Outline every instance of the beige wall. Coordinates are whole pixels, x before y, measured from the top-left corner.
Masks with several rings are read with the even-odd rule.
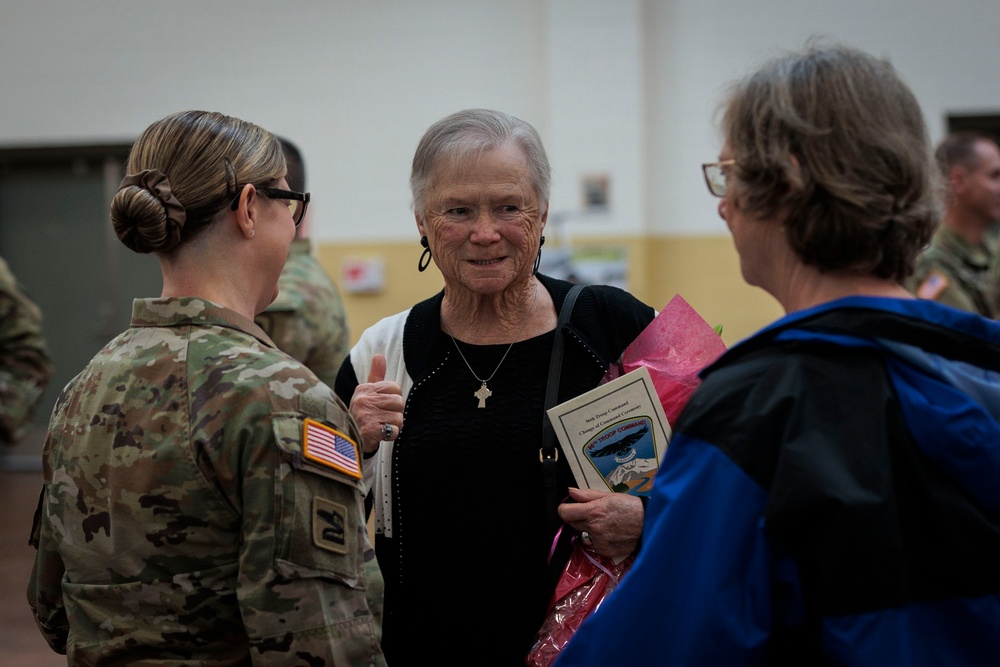
[[[723,338],[729,346],[783,314],[775,300],[760,289],[747,286],[740,277],[738,259],[729,236],[656,238],[574,239],[574,246],[613,244],[627,246],[630,260],[628,280],[630,291],[649,305],[661,310],[675,294],[679,294],[713,326],[723,325]],[[344,294],[352,338],[355,342],[362,331],[382,317],[398,312],[439,291],[443,284],[440,274],[432,264],[424,274],[417,271],[417,261],[422,248],[415,241],[408,243],[355,244],[345,243],[318,243],[317,255],[328,272],[340,283],[341,262],[346,258],[380,258],[384,260],[386,289],[378,294]]]
[[[317,220],[311,238],[324,243],[410,243],[414,235],[407,182],[414,147],[431,122],[464,107],[500,108],[533,123],[543,137],[553,169],[550,221],[561,217],[573,239],[597,231],[609,237],[725,236],[727,232],[704,185],[699,164],[714,159],[721,147],[714,116],[730,81],[744,75],[765,58],[799,46],[813,34],[846,41],[889,59],[911,85],[926,114],[932,139],[941,138],[949,114],[995,114],[1000,106],[1000,87],[994,84],[1000,45],[996,35],[1000,4],[995,0],[800,1],[608,0],[298,0],[291,19],[268,21],[276,4],[262,0],[176,0],[154,4],[116,0],[6,0],[0,8],[0,81],[5,106],[0,116],[0,147],[131,143],[152,120],[181,109],[212,109],[248,119],[299,143],[305,154]],[[602,217],[580,216],[583,175],[607,175],[612,205]],[[233,73],[234,54],[244,54],[252,43],[252,85]],[[654,241],[657,250],[673,241]]]

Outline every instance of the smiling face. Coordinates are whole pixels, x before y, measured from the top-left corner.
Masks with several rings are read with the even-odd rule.
[[[463,289],[482,295],[498,293],[519,282],[531,278],[547,213],[547,202],[540,202],[531,180],[527,162],[521,150],[513,145],[505,145],[470,158],[442,158],[431,173],[426,191],[424,211],[415,215],[420,233],[427,236],[434,261],[442,273],[447,289]]]

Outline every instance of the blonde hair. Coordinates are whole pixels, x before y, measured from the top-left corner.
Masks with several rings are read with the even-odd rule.
[[[286,167],[280,143],[274,135],[254,124],[219,113],[193,110],[175,113],[153,123],[140,136],[131,149],[126,168],[127,176],[111,203],[111,220],[119,239],[129,248],[140,253],[168,253],[209,225],[239,192],[239,187],[249,183],[258,185],[271,184],[285,175]],[[150,185],[146,174],[155,174],[155,187]]]

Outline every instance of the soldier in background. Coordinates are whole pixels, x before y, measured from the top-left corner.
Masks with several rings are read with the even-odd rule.
[[[278,347],[311,369],[323,382],[332,387],[340,366],[350,349],[349,331],[343,301],[338,288],[313,255],[313,249],[309,237],[309,212],[299,226],[278,284],[279,292],[274,302],[255,318],[256,323],[267,333]],[[288,167],[287,181],[290,189],[305,192],[306,178],[304,162],[299,149],[290,141],[279,137]]]
[[[991,229],[1000,218],[1000,148],[991,136],[983,133],[962,131],[950,134],[938,146],[935,156],[946,186],[946,207],[945,216],[930,245],[917,259],[915,271],[906,284],[918,297],[937,301],[964,310],[995,318],[1000,314],[996,300],[999,255],[996,236]]]
[[[184,111],[156,121],[142,133],[130,151],[126,175],[111,203],[111,220],[119,239],[134,252],[156,254],[164,282],[160,297],[134,299],[130,327],[107,344],[63,390],[54,407],[43,452],[45,479],[30,541],[38,551],[28,585],[28,601],[46,641],[72,665],[385,665],[380,647],[383,585],[364,521],[361,432],[345,406],[307,367],[280,351],[252,319],[276,298],[277,281],[310,195],[288,189],[281,145],[271,133],[243,120],[205,111]],[[379,447],[378,433],[371,433],[366,448]]]
[[[27,432],[39,400],[50,381],[53,371],[53,363],[42,333],[42,313],[35,303],[25,294],[6,262],[0,257],[0,443],[7,445],[15,444],[23,439]]]

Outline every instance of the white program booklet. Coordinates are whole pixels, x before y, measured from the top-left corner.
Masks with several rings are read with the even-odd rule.
[[[649,494],[655,474],[666,450],[671,430],[648,370],[642,366],[630,372],[570,400],[551,408],[547,412],[565,456],[580,487],[621,492],[642,496]]]

